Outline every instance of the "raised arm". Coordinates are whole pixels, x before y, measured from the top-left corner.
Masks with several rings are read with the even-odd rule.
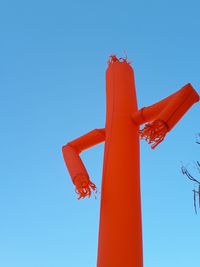
[[[96,186],[90,181],[89,176],[85,167],[79,155],[82,151],[104,141],[105,141],[105,129],[96,129],[70,142],[64,146],[63,146],[62,150],[64,159],[70,175],[74,184],[75,185],[77,194],[79,194],[79,198],[78,199],[88,196],[90,197],[91,193],[91,189],[96,191]]]
[[[148,107],[145,107],[133,114],[132,118],[135,123],[139,125],[146,123],[144,127],[140,132],[140,137],[145,140],[150,144],[152,144],[151,147],[153,149],[161,142],[162,142],[165,137],[166,133],[170,131],[182,117],[190,108],[194,103],[199,101],[199,95],[194,89],[191,84],[187,84],[175,93],[171,95],[157,103]]]

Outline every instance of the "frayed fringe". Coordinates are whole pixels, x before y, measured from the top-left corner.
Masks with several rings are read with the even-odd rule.
[[[78,199],[84,198],[88,196],[89,197],[91,196],[92,190],[96,192],[97,192],[96,185],[91,182],[87,176],[80,174],[76,176],[75,177],[73,180],[74,185],[76,186],[76,190],[75,190],[78,195],[79,195]]]
[[[114,55],[110,55],[108,62],[108,66],[110,64],[112,64],[116,62],[126,62],[127,64],[131,64],[131,62],[128,62],[127,59],[127,54],[125,58],[117,58],[117,56],[113,54]]]
[[[164,140],[165,137],[167,132],[169,131],[169,127],[168,127],[167,123],[166,123],[162,120],[155,120],[155,121],[151,123],[147,123],[143,129],[139,131],[140,137],[148,142],[148,144],[152,144],[151,147],[153,149],[160,143]]]

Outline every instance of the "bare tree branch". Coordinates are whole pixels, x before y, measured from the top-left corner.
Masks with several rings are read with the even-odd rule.
[[[199,184],[200,186],[200,181],[199,181],[192,176],[189,172],[186,167],[182,166],[181,169],[183,175],[185,175],[191,180]]]
[[[196,143],[199,144],[200,144],[200,133],[196,134]]]
[[[195,213],[197,214],[196,200],[196,196],[198,197],[199,209],[200,207],[200,181],[199,181],[192,176],[186,167],[182,165],[181,170],[183,175],[186,175],[188,178],[189,179],[195,183],[198,184],[198,190],[195,190],[195,188],[191,191],[193,191],[193,197],[194,205]],[[195,164],[198,171],[200,174],[200,164],[197,160],[196,164]]]

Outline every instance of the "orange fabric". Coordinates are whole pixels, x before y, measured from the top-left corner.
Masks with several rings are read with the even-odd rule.
[[[99,229],[98,252],[97,267],[143,267],[142,244],[142,231],[140,185],[139,135],[150,143],[153,148],[161,142],[165,136],[192,105],[199,100],[199,97],[191,85],[187,85],[176,93],[149,107],[138,110],[133,70],[129,63],[124,59],[118,59],[111,55],[106,73],[106,124],[105,129],[101,129],[95,130],[69,143],[63,147],[63,155],[70,174],[75,185],[80,198],[91,195],[91,191],[96,189],[95,185],[91,182],[79,155],[81,151],[105,140],[103,173],[102,178],[100,222]],[[139,130],[139,125],[147,123],[143,130]]]
[[[183,116],[195,102],[199,101],[199,96],[190,83],[185,85],[185,86],[175,93],[160,101],[159,102],[148,107],[145,107],[138,111],[133,114],[132,117],[134,122],[139,125],[143,124],[147,122],[143,130],[140,131],[140,137],[145,140],[150,144],[152,144],[151,148],[155,148],[165,137],[166,133],[170,131]]]
[[[79,155],[82,151],[91,147],[105,140],[105,130],[103,129],[96,129],[82,136],[71,142],[70,142],[62,148],[64,159],[69,172],[73,182],[76,188],[76,191],[79,195],[79,199],[91,195],[91,190],[96,190],[96,186],[90,181],[89,176],[85,167]]]

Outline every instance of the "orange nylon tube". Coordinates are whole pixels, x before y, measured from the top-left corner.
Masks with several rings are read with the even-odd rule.
[[[199,100],[199,96],[190,83],[186,85],[177,92],[155,104],[138,110],[133,70],[126,60],[119,60],[115,56],[111,56],[106,74],[106,122],[105,129],[96,129],[67,144],[63,148],[63,156],[73,182],[76,187],[76,191],[79,195],[79,199],[91,195],[92,191],[96,190],[96,186],[91,182],[88,174],[79,155],[84,150],[105,140],[104,160],[102,180],[101,199],[100,222],[99,229],[98,250],[97,267],[143,267],[142,238],[141,202],[140,191],[140,173],[139,136],[147,141],[153,149],[162,141],[164,140],[165,136],[175,125],[192,105]],[[139,131],[139,126],[146,123],[143,129]]]
[[[137,105],[134,81],[133,71],[130,65],[125,61],[121,62],[118,61],[114,62],[110,62],[106,75],[106,97],[107,101],[105,150],[104,159],[104,164],[102,182],[101,208],[100,217],[99,240],[97,267],[112,267],[110,266],[120,267],[124,266],[129,267],[142,267],[142,228],[141,217],[139,159],[139,127],[132,122],[131,114],[137,111]]]

